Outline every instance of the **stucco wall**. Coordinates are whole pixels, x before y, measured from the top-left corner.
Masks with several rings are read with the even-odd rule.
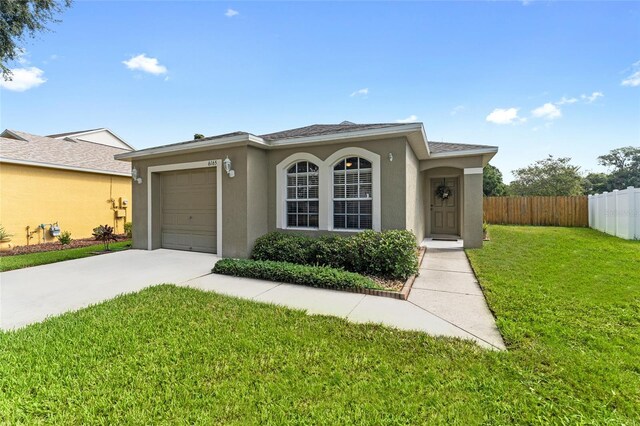
[[[249,147],[247,153],[247,173],[248,179],[247,204],[248,208],[247,225],[247,246],[250,253],[256,239],[268,232],[268,175],[267,152],[253,147]]]
[[[362,148],[380,155],[381,181],[381,229],[405,229],[406,219],[406,211],[405,206],[406,202],[405,187],[406,174],[405,170],[406,156],[405,148],[407,143],[405,138],[389,139],[347,143],[339,143],[317,146],[312,146],[274,150],[268,152],[268,180],[269,184],[268,193],[268,227],[270,231],[276,230],[276,165],[294,153],[303,152],[312,154],[324,161],[335,152],[341,149],[352,147]],[[389,153],[393,154],[393,161],[389,161]],[[341,235],[346,234],[340,230]]]
[[[222,247],[223,257],[246,257],[250,249],[248,239],[248,194],[252,192],[248,190],[248,155],[246,146],[215,149],[192,153],[167,156],[134,161],[132,166],[137,168],[139,174],[143,179],[143,184],[133,184],[133,199],[137,206],[133,214],[134,226],[133,244],[134,248],[147,249],[147,168],[153,166],[221,159],[228,156],[232,162],[232,167],[235,171],[235,177],[231,178],[223,171],[221,180],[222,190],[222,231]],[[153,200],[159,204],[152,208],[152,219],[153,233],[152,248],[160,248],[160,236],[159,227],[161,210],[159,206],[161,180],[156,178],[152,182]],[[252,225],[253,232],[257,229]]]
[[[127,221],[131,220],[132,203],[131,178],[66,170],[3,163],[0,167],[0,222],[9,234],[14,234],[9,244],[16,245],[36,244],[42,241],[42,232],[35,233],[28,243],[26,227],[30,226],[32,231],[42,223],[48,224],[58,222],[61,230],[71,232],[73,238],[84,238],[91,237],[93,228],[101,224],[108,224],[115,227],[118,233],[124,232],[124,219],[116,219],[110,199],[115,199],[117,205],[120,197],[129,201],[127,208]],[[48,227],[45,236],[46,243],[57,240],[49,235]]]
[[[483,173],[475,173],[473,174],[464,174],[464,185],[466,193],[464,200],[464,227],[462,233],[465,248],[471,248],[482,247],[483,237],[482,227],[483,221]]]
[[[425,231],[424,210],[425,206],[424,193],[424,180],[419,169],[419,161],[408,143],[406,145],[406,199],[405,203],[406,209],[406,229],[412,231],[416,237],[417,243],[421,242],[425,235]]]
[[[431,188],[431,178],[444,177],[458,177],[461,194],[458,215],[462,239],[464,240],[464,246],[468,248],[481,247],[483,238],[482,231],[483,212],[482,173],[465,174],[464,169],[483,169],[483,160],[482,156],[464,157],[426,160],[420,161],[420,168],[423,172],[424,196],[426,209],[424,214],[426,235],[431,235],[431,212],[429,206],[431,199],[431,195],[435,188]]]

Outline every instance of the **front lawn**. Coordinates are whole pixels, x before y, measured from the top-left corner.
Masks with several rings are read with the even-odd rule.
[[[380,326],[351,324],[339,318],[310,316],[298,311],[174,286],[160,286],[11,332],[0,334],[0,423],[111,424],[255,424],[259,423],[332,424],[525,424],[542,423],[637,424],[640,412],[640,245],[586,229],[509,227],[490,227],[492,241],[469,253],[509,347],[509,352],[486,351],[469,342],[398,331]]]
[[[19,255],[5,256],[0,257],[0,272],[40,265],[52,263],[91,256],[96,252],[103,250],[103,246],[100,242],[95,245],[80,248],[43,252],[32,253]],[[130,246],[132,241],[123,241],[110,244],[111,250],[121,250]]]

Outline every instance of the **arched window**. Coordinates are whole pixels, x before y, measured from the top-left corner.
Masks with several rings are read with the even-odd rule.
[[[333,229],[372,229],[372,202],[373,198],[372,187],[372,163],[364,158],[356,157],[348,157],[338,162],[333,169]]]
[[[286,174],[286,201],[287,227],[318,228],[319,218],[319,169],[317,165],[308,161],[299,161],[288,168]]]

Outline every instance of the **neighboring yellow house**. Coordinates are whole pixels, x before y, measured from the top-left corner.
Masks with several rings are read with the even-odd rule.
[[[130,164],[114,160],[114,155],[133,150],[131,146],[108,129],[101,128],[46,136],[40,136],[8,129],[0,134],[0,223],[8,234],[13,234],[10,241],[1,243],[0,247],[13,246],[55,241],[51,228],[59,227],[61,232],[69,231],[73,239],[92,237],[92,229],[102,224],[113,225],[118,233],[124,233],[124,223],[131,220],[131,173]]]

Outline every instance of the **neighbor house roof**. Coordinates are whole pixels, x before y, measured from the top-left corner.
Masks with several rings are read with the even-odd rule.
[[[113,156],[130,151],[129,150],[87,141],[66,138],[62,139],[35,135],[25,132],[7,129],[0,134],[0,162],[13,163],[35,166],[74,170],[106,174],[125,175],[130,175],[130,166],[125,163],[115,160]]]
[[[260,147],[264,149],[274,149],[312,144],[362,141],[392,137],[406,137],[417,157],[422,160],[437,157],[489,154],[494,155],[498,147],[483,145],[474,145],[428,142],[422,123],[384,123],[358,124],[345,121],[338,124],[316,124],[257,136],[246,132],[236,132],[139,150],[121,154],[116,157],[121,160],[129,160],[142,157],[166,155],[177,152],[206,150],[213,147],[245,144]]]
[[[47,137],[59,139],[66,138],[81,139],[90,142],[95,142],[99,143],[99,140],[91,139],[97,135],[95,134],[103,133],[107,133],[111,135],[119,144],[132,150],[136,148],[130,145],[123,139],[108,128],[95,128],[93,129],[81,130],[77,131],[67,132],[47,135]],[[115,145],[106,143],[104,144],[115,146]]]

